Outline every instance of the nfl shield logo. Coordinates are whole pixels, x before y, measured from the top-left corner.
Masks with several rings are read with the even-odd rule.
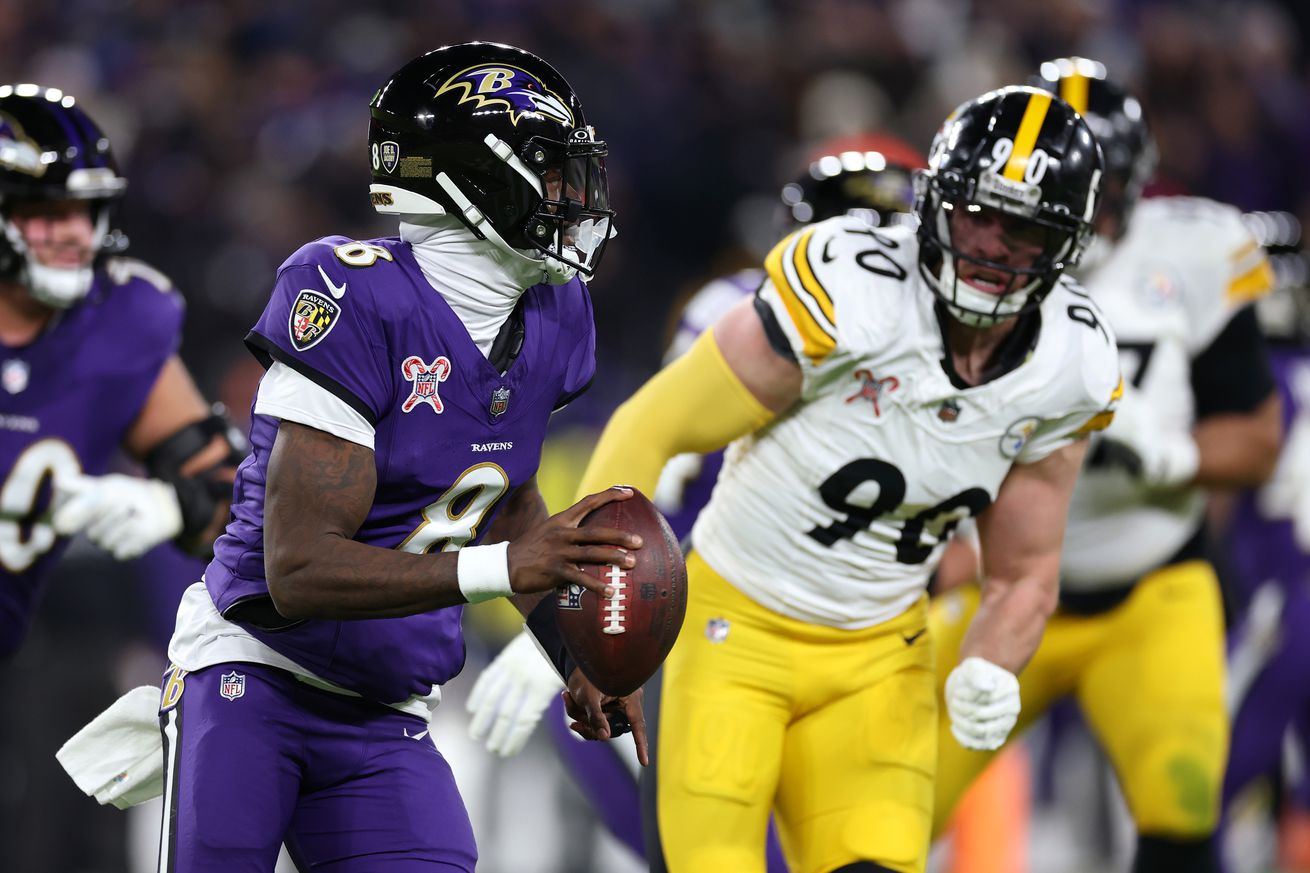
[[[388,173],[393,173],[398,163],[399,153],[399,148],[397,143],[393,141],[388,141],[380,144],[380,159],[383,169]]]
[[[952,399],[944,400],[938,410],[938,416],[941,421],[948,423],[952,423],[958,420],[961,409],[960,404]]]
[[[21,393],[28,386],[30,371],[30,366],[26,361],[18,359],[11,359],[5,361],[0,367],[0,382],[8,393],[13,394]]]
[[[492,393],[489,410],[492,417],[498,417],[506,412],[511,391],[506,387],[496,388]]]
[[[705,631],[706,638],[712,643],[718,644],[723,642],[727,637],[730,629],[730,625],[728,621],[722,618],[712,618],[707,623]]]
[[[219,692],[222,697],[228,700],[234,700],[244,695],[246,678],[244,674],[234,672],[221,674]]]
[[[556,589],[557,593],[557,609],[581,610],[581,600],[583,593],[586,589],[581,585],[570,583]]]

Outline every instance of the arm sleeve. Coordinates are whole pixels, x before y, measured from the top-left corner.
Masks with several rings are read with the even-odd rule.
[[[1231,318],[1223,330],[1206,349],[1191,362],[1191,382],[1196,404],[1196,420],[1223,413],[1244,413],[1252,411],[1276,389],[1266,351],[1253,306],[1247,305]]]
[[[381,325],[366,293],[349,293],[338,300],[328,293],[315,265],[297,265],[282,270],[265,311],[246,339],[247,345],[266,368],[278,361],[341,400],[373,426],[392,403],[393,388],[383,368],[386,354]]]
[[[774,416],[757,400],[729,367],[718,347],[712,330],[705,331],[689,351],[657,374],[615,411],[603,432],[579,486],[579,497],[617,484],[628,484],[652,496],[663,468],[670,458],[685,452],[704,453],[722,448],[733,440],[760,428]]]

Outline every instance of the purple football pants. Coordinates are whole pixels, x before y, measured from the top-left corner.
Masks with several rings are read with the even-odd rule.
[[[166,675],[161,723],[164,739],[166,787],[160,870],[164,873],[272,873],[281,843],[285,842],[299,869],[338,873],[385,871],[435,873],[474,870],[477,854],[469,818],[447,762],[436,749],[424,721],[382,705],[311,688],[285,671],[257,664],[220,664],[183,676],[180,683]]]

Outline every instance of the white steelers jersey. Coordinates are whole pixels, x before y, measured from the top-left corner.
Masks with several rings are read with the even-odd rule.
[[[741,591],[772,610],[808,622],[843,628],[867,627],[895,617],[919,599],[950,535],[960,520],[989,507],[1012,464],[1033,462],[1106,423],[1120,377],[1114,341],[1095,304],[1071,281],[1062,280],[1043,303],[1037,342],[1025,361],[1001,377],[978,387],[956,387],[942,365],[945,349],[931,292],[917,270],[918,241],[910,228],[871,229],[860,221],[839,217],[799,231],[781,242],[765,262],[769,277],[760,292],[789,341],[803,372],[802,400],[772,423],[731,445],[712,497],[693,530],[693,545],[713,567]]]
[[[1190,363],[1216,339],[1236,312],[1271,289],[1274,276],[1262,249],[1244,226],[1238,209],[1198,198],[1171,197],[1145,200],[1134,210],[1126,235],[1098,265],[1079,276],[1109,321],[1118,339],[1124,377],[1136,387],[1142,399],[1171,425],[1189,431],[1195,419]],[[1089,591],[1130,582],[1165,563],[1194,535],[1202,517],[1204,498],[1200,489],[1159,493],[1143,488],[1122,468],[1088,463],[1074,493],[1062,558],[1062,588],[1073,591]]]

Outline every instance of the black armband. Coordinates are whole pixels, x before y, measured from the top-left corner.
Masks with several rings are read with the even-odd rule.
[[[167,482],[176,489],[184,527],[177,539],[183,541],[193,539],[210,525],[220,501],[230,498],[232,489],[231,473],[245,457],[246,442],[222,415],[222,406],[216,406],[213,414],[201,421],[186,425],[153,448],[144,459],[150,476]],[[184,465],[209,445],[215,436],[222,436],[229,447],[227,455],[217,463],[193,475],[183,476],[180,471]]]
[[[753,298],[753,307],[761,320],[765,334],[771,348],[780,356],[793,362],[797,361],[796,355],[789,342],[784,330],[778,322],[773,310],[759,295],[758,290]]]
[[[559,631],[556,615],[556,599],[553,591],[539,602],[526,619],[527,628],[566,684],[568,679],[577,666],[570,655]]]

